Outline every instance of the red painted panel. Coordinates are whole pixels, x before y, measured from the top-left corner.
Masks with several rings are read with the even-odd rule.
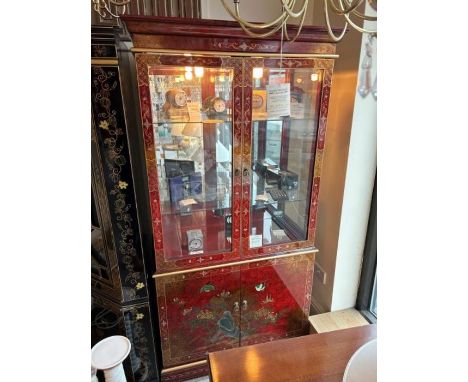
[[[314,258],[314,254],[308,254],[272,260],[261,261],[242,266],[241,271],[241,346],[270,341],[280,338],[302,335],[308,332],[308,319],[310,304]]]
[[[166,368],[175,365],[204,359],[208,351],[213,351],[227,349],[239,346],[239,311],[238,307],[240,278],[240,266],[167,276],[156,279],[158,298],[158,305],[163,356],[163,363]]]

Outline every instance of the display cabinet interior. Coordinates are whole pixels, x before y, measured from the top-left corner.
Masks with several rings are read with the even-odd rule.
[[[284,243],[307,240],[313,173],[318,124],[322,71],[308,68],[295,69],[278,69],[257,67],[252,70],[252,103],[251,144],[252,162],[251,180],[250,235],[260,238],[250,243],[251,248]]]
[[[186,257],[212,254],[231,251],[232,184],[233,160],[232,136],[233,132],[232,105],[232,91],[233,69],[207,68],[200,66],[170,67],[151,66],[149,70],[149,78],[155,143],[154,148],[156,157],[164,249],[165,260],[175,260]]]

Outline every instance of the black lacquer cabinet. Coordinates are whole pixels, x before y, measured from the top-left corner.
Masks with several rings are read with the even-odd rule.
[[[150,302],[152,284],[148,287],[148,273],[145,266],[134,187],[134,178],[130,156],[128,138],[127,119],[131,117],[132,109],[125,107],[122,92],[122,75],[126,70],[126,62],[119,49],[119,28],[98,27],[92,29],[91,54],[91,93],[92,99],[91,164],[91,261],[92,327],[91,346],[105,337],[118,334],[128,337],[132,344],[132,351],[124,363],[127,380],[135,382],[159,381],[158,365],[155,344],[154,330]],[[152,264],[145,264],[151,270]]]

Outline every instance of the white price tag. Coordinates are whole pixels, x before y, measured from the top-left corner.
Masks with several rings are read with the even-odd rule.
[[[191,198],[187,199],[184,199],[178,202],[181,207],[185,207],[189,205],[197,204],[197,201],[195,199]]]
[[[262,245],[262,235],[250,235],[249,240],[249,244],[250,248],[254,248],[261,247]]]
[[[284,83],[282,84],[266,85],[267,95],[267,113],[269,119],[273,118],[277,118],[290,115],[290,83]]]

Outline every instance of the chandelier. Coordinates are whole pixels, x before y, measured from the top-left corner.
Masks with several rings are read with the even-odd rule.
[[[233,0],[234,10],[227,5],[225,0],[220,0],[226,11],[238,22],[241,27],[249,36],[259,38],[264,38],[272,35],[280,30],[286,41],[294,42],[300,34],[305,18],[310,0],[303,0],[302,5],[299,9],[294,10],[296,3],[299,4],[299,0],[279,0],[281,4],[282,8],[281,14],[275,19],[269,22],[263,23],[250,23],[240,16],[240,0]],[[324,12],[328,33],[331,39],[336,42],[341,41],[344,36],[348,26],[362,33],[367,33],[375,37],[378,32],[357,25],[357,20],[364,21],[377,21],[377,17],[364,14],[357,10],[366,0],[322,0],[324,5]],[[92,0],[93,8],[99,15],[102,19],[117,19],[128,11],[127,5],[133,0]],[[345,22],[343,29],[339,35],[335,35],[330,24],[329,13],[330,9],[335,14],[343,17]],[[289,36],[286,27],[288,20],[300,18],[299,25],[294,37]],[[377,0],[367,0],[373,9],[377,11]]]
[[[102,19],[110,20],[111,19],[118,19],[122,15],[124,15],[127,11],[127,6],[132,0],[92,0],[93,8],[95,12],[97,12]]]
[[[240,16],[240,0],[233,0],[234,10],[227,6],[225,0],[220,0],[226,10],[239,24],[244,31],[251,37],[263,38],[272,35],[281,29],[282,35],[287,41],[294,42],[300,33],[304,22],[309,2],[309,0],[303,0],[302,7],[296,11],[294,10],[297,0],[280,0],[282,7],[282,12],[276,19],[266,23],[251,23],[247,21]],[[324,4],[324,11],[327,29],[330,37],[333,41],[338,42],[342,40],[349,25],[356,30],[362,33],[368,33],[376,37],[376,30],[370,30],[359,26],[352,18],[369,21],[377,21],[377,17],[364,14],[358,11],[357,8],[363,4],[365,0],[337,0],[338,6],[334,0],[323,0]],[[344,17],[345,24],[340,35],[335,35],[331,27],[329,17],[329,8],[336,14]],[[290,18],[300,18],[299,26],[294,37],[290,37],[285,26]],[[369,3],[376,11],[377,7],[377,0],[368,0]]]

